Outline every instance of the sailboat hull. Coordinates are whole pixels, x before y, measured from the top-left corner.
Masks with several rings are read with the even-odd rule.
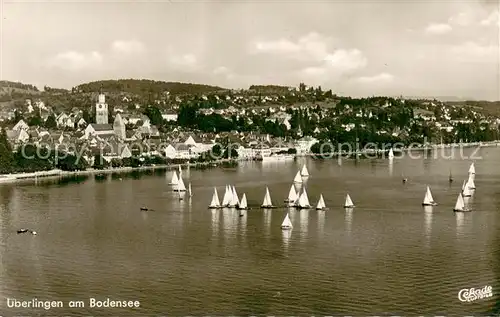
[[[465,209],[463,210],[457,209],[452,210],[455,212],[470,212],[473,210]]]
[[[352,205],[344,205],[344,208],[353,208],[356,206]]]
[[[284,230],[290,230],[293,228],[289,226],[281,226],[281,229]]]
[[[439,204],[435,203],[422,203],[422,206],[436,206]]]
[[[299,206],[295,205],[294,207],[297,209],[311,209],[311,206]]]
[[[209,206],[208,209],[219,209],[222,207],[218,206]]]
[[[278,207],[274,206],[266,206],[262,205],[261,208],[262,209],[274,209]]]

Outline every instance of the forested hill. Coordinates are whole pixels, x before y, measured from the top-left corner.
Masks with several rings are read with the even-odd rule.
[[[151,80],[125,79],[121,79],[117,80],[106,80],[91,82],[79,85],[73,88],[73,92],[97,92],[101,90],[107,93],[121,93],[123,92],[138,95],[143,95],[148,93],[159,94],[168,92],[172,95],[208,93],[218,91],[228,90],[227,89],[215,86],[187,83],[155,81]]]

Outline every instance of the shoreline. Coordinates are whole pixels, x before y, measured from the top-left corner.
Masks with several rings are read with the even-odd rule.
[[[0,175],[0,184],[10,184],[22,181],[32,180],[36,180],[40,178],[47,178],[71,176],[86,175],[93,175],[119,173],[124,173],[136,171],[142,171],[160,169],[169,170],[179,168],[179,166],[188,168],[200,166],[211,166],[218,167],[223,163],[233,161],[228,159],[209,162],[188,163],[172,164],[167,164],[132,167],[124,167],[97,169],[92,168],[80,171],[65,171],[57,169],[27,173],[22,173],[6,174]],[[430,144],[426,146],[418,147],[407,147],[396,149],[396,152],[411,151],[417,151],[443,149],[449,148],[464,147],[468,148],[473,147],[498,147],[500,144],[500,140],[495,141],[466,143],[440,144]],[[390,149],[373,151],[365,150],[348,153],[330,153],[336,156],[347,156],[347,157],[366,154],[383,153],[388,152]],[[295,158],[304,157],[314,157],[318,155],[311,153],[303,154],[295,154]],[[248,158],[240,158],[235,161],[248,161]],[[322,155],[328,155],[326,153]]]
[[[232,161],[232,160],[225,159],[212,162],[196,163],[165,164],[134,167],[123,167],[99,169],[92,169],[94,168],[78,171],[64,171],[59,169],[55,169],[47,171],[42,171],[27,173],[22,173],[6,174],[0,175],[0,184],[10,184],[27,180],[36,180],[40,178],[47,178],[71,176],[86,175],[98,175],[103,174],[124,173],[136,171],[156,170],[154,169],[163,170],[179,169],[179,167],[186,167],[188,168],[207,165],[213,165],[217,167],[224,163]]]

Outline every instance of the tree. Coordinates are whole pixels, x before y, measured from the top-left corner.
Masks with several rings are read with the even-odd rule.
[[[145,109],[144,113],[150,120],[151,125],[160,126],[163,124],[163,120],[164,121],[160,111],[157,107],[153,106],[149,106]]]
[[[103,169],[108,167],[109,165],[109,163],[99,154],[98,154],[94,156],[94,162],[93,167],[96,169]]]
[[[28,125],[31,126],[42,126],[42,121],[41,117],[37,114],[36,114],[28,120]]]
[[[54,114],[52,114],[48,116],[45,122],[45,127],[49,129],[52,129],[57,127],[57,124],[56,119]]]
[[[14,158],[12,150],[6,134],[6,131],[2,128],[0,132],[0,173],[4,174],[7,173],[11,173],[14,169]]]

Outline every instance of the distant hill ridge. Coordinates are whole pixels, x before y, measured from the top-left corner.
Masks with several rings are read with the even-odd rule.
[[[85,93],[92,92],[97,92],[101,90],[106,93],[120,93],[122,92],[136,94],[143,94],[148,93],[157,94],[168,93],[173,95],[186,94],[194,94],[207,93],[219,91],[229,90],[221,87],[201,84],[174,82],[168,82],[143,79],[120,79],[116,80],[105,80],[97,81],[81,84],[71,90]]]

